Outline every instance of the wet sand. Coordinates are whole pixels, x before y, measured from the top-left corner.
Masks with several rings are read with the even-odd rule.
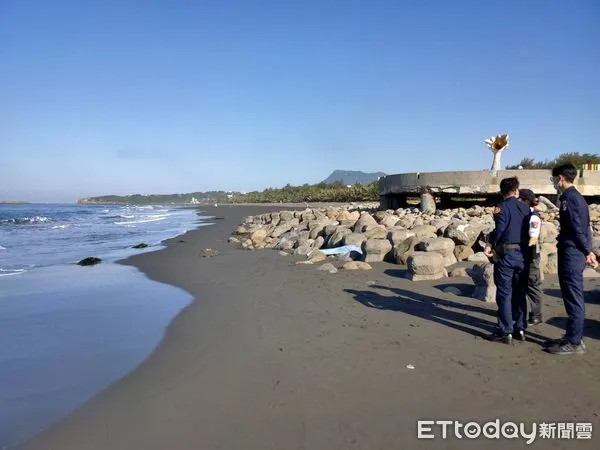
[[[524,422],[592,422],[594,427],[592,441],[537,440],[533,448],[600,448],[600,299],[587,299],[586,355],[557,357],[544,353],[539,344],[543,338],[561,336],[565,316],[555,276],[545,279],[544,323],[531,331],[530,341],[512,346],[490,343],[481,338],[495,326],[495,306],[469,298],[471,279],[454,278],[425,283],[405,280],[401,267],[385,263],[374,264],[374,271],[329,273],[317,271],[315,266],[295,265],[296,257],[285,257],[272,250],[242,251],[226,241],[243,216],[268,211],[274,207],[223,206],[206,208],[208,214],[220,217],[213,224],[169,241],[166,250],[136,256],[124,262],[142,269],[150,278],[186,289],[196,298],[170,325],[161,344],[136,370],[95,397],[58,424],[27,443],[23,448],[67,450],[124,449],[238,449],[242,450],[447,448],[451,449],[526,448],[525,441],[440,439],[417,440],[417,420],[503,421]],[[458,285],[467,297],[443,293],[439,287]],[[200,258],[197,253],[208,246],[221,252],[214,258]],[[586,282],[588,288],[600,286],[597,278]]]

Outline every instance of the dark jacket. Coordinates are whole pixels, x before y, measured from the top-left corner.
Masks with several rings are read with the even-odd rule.
[[[515,197],[509,197],[495,207],[494,214],[495,228],[490,235],[489,242],[494,249],[499,249],[501,246],[509,244],[518,244],[522,246],[523,250],[527,248],[528,241],[529,221],[531,213],[529,206],[519,200]]]
[[[588,255],[592,250],[592,236],[590,224],[589,208],[585,200],[575,187],[571,186],[562,193],[560,201],[560,230],[558,238],[558,245],[565,247],[574,247],[581,251],[583,254]]]

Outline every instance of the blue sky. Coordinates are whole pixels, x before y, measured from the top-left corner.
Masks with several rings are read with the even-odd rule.
[[[248,190],[323,180],[333,169],[396,172],[489,169],[492,154],[481,141],[495,133],[510,132],[512,142],[502,162],[513,163],[528,155],[542,160],[566,151],[598,152],[592,137],[600,121],[600,3],[594,0],[462,1],[294,1],[161,1],[56,1],[0,0],[0,198],[39,200],[74,200],[81,196],[114,193],[168,193],[215,189]]]

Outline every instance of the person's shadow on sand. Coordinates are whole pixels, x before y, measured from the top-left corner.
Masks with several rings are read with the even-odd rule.
[[[395,296],[385,296],[373,291],[361,291],[349,289],[344,290],[353,295],[354,299],[365,306],[382,310],[397,311],[434,322],[464,332],[473,336],[483,338],[496,329],[496,322],[487,320],[469,314],[467,312],[484,314],[495,320],[496,312],[490,309],[468,304],[464,304],[403,289],[374,285],[373,289],[383,289],[391,291]],[[543,336],[527,331],[527,339],[542,346],[547,339]],[[456,311],[451,309],[461,310]]]
[[[584,299],[585,303],[594,304],[600,304],[600,296],[596,292],[590,291],[584,291]],[[560,301],[562,301],[562,293],[560,289],[556,288],[549,288],[544,290],[544,292],[547,296],[554,297]]]
[[[584,325],[584,338],[588,338],[598,340],[600,340],[600,321],[594,319],[590,319],[586,318]],[[544,322],[548,324],[564,330],[566,329],[567,319],[566,317],[553,317]]]

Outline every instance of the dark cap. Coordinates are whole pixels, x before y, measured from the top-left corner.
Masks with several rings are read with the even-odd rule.
[[[519,199],[531,205],[535,205],[537,202],[534,192],[529,189],[520,189],[519,192]]]

